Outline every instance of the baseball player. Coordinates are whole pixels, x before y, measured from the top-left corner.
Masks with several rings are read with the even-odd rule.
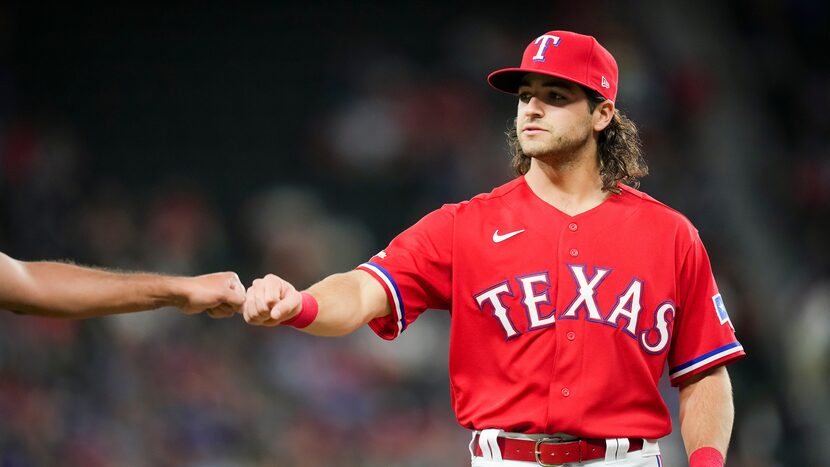
[[[261,325],[287,324],[316,335],[343,335],[367,323],[383,339],[395,339],[427,309],[446,309],[451,313],[449,364],[452,402],[458,421],[472,432],[472,466],[576,465],[661,466],[658,439],[672,432],[669,412],[658,391],[658,381],[668,363],[670,382],[680,388],[680,426],[692,467],[723,466],[733,421],[731,386],[724,365],[743,356],[696,229],[685,217],[632,187],[646,172],[635,125],[615,108],[619,73],[613,56],[592,37],[565,31],[551,31],[532,40],[525,50],[520,67],[498,70],[487,77],[491,87],[518,96],[516,120],[511,134],[517,178],[469,201],[444,205],[392,240],[388,247],[351,272],[329,276],[302,293],[273,274],[253,282],[243,308],[246,322]]]
[[[144,273],[118,273],[55,262],[22,262],[0,252],[0,309],[6,309],[17,313],[64,318],[84,318],[139,311],[169,306],[177,307],[188,314],[198,313],[206,310],[209,315],[216,318],[233,316],[245,301],[245,289],[235,273],[223,272],[193,277],[176,277]]]

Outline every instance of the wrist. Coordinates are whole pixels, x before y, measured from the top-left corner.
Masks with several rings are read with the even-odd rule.
[[[318,302],[312,295],[306,292],[301,292],[301,307],[300,311],[297,315],[281,324],[282,325],[291,326],[299,329],[303,329],[312,323],[316,319],[318,312]]]
[[[150,276],[156,283],[155,291],[156,307],[165,307],[170,306],[182,309],[186,308],[189,302],[189,287],[188,278],[175,276]]]
[[[724,467],[724,458],[720,451],[712,447],[703,447],[695,450],[691,455],[689,459],[689,467]]]

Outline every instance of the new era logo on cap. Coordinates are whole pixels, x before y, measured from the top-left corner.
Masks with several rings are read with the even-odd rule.
[[[520,67],[501,69],[490,74],[487,79],[491,86],[504,92],[515,94],[523,77],[528,73],[538,73],[570,80],[596,91],[608,100],[615,100],[617,94],[618,72],[617,64],[613,57],[594,37],[567,31],[550,31],[536,38],[526,47]]]

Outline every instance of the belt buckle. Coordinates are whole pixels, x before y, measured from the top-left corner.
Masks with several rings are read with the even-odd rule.
[[[540,448],[541,444],[550,442],[556,444],[556,443],[564,441],[561,437],[546,437],[538,439],[536,442],[534,450],[536,462],[542,467],[560,467],[566,464],[546,464],[542,462],[541,457],[541,452]],[[580,452],[580,463],[581,461],[581,450]]]

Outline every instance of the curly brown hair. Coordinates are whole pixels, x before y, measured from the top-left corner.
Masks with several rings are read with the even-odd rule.
[[[620,190],[617,186],[619,181],[635,188],[639,187],[639,178],[646,176],[648,172],[648,167],[642,153],[641,143],[636,124],[622,113],[619,109],[615,109],[611,122],[599,135],[598,142],[598,155],[600,167],[600,173],[603,184],[602,190],[619,194]],[[506,133],[509,148],[512,156],[511,165],[519,176],[526,174],[530,167],[531,158],[523,153],[518,139],[515,119]],[[605,98],[593,90],[581,86],[588,97],[589,112],[593,112],[600,103],[604,102]]]

